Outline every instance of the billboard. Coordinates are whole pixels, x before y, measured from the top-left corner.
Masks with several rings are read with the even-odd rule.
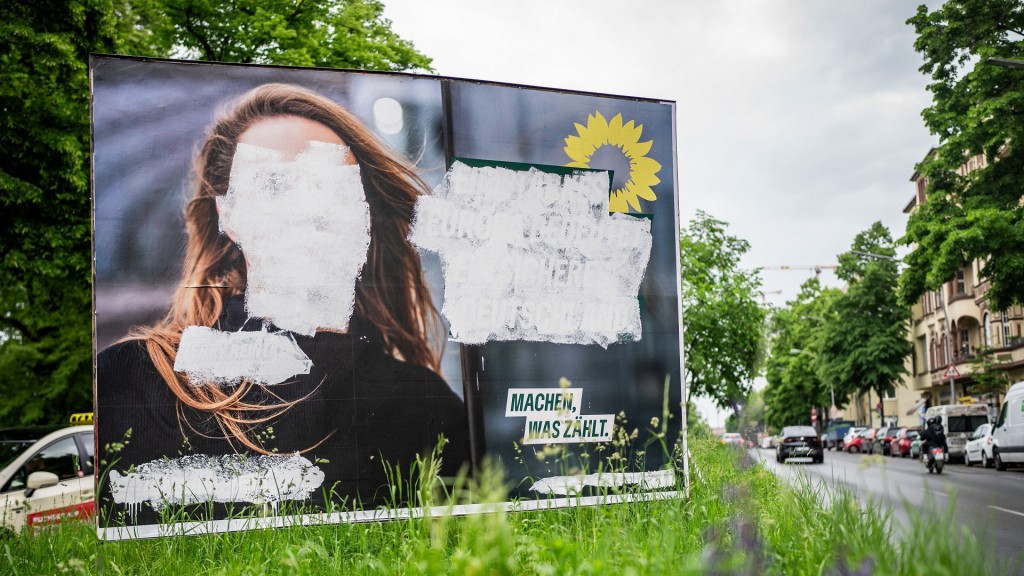
[[[94,294],[99,532],[106,539],[382,518],[416,511],[411,481],[424,470],[450,490],[489,460],[499,463],[510,483],[509,500],[522,508],[627,498],[636,493],[674,495],[683,485],[682,395],[674,103],[432,76],[96,56],[91,59],[93,132]],[[472,510],[472,502],[459,501],[455,512]]]

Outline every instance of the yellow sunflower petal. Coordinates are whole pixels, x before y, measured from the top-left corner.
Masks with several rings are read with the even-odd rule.
[[[639,212],[642,210],[635,194],[636,193],[628,192],[622,195],[627,201],[634,211]]]
[[[621,212],[628,213],[629,209],[625,199],[624,195],[613,194],[610,198],[609,207],[609,212]]]
[[[636,183],[632,181],[626,183],[626,187],[630,192],[631,194],[648,201],[654,201],[658,198],[650,186],[642,185]]]
[[[662,167],[660,163],[646,156],[632,159],[631,162],[631,172],[635,174],[637,173],[647,175],[654,176]]]
[[[617,144],[621,142],[622,132],[623,126],[621,114],[617,114],[608,122],[608,134],[609,138],[608,143]]]
[[[590,132],[588,140],[596,147],[609,142],[609,128],[608,123],[600,112],[596,112],[588,117],[587,129]]]
[[[577,162],[588,162],[595,149],[593,145],[578,137],[574,136],[570,136],[565,139],[566,146],[564,149],[565,153],[573,160]]]
[[[651,139],[650,141],[627,144],[623,145],[623,151],[626,156],[632,159],[642,157],[647,155],[653,145],[653,141]]]

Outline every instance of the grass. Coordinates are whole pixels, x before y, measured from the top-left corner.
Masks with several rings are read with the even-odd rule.
[[[863,507],[854,494],[838,489],[827,493],[806,483],[788,487],[769,472],[709,438],[691,439],[692,461],[701,474],[694,474],[690,498],[531,512],[498,512],[465,517],[414,518],[389,522],[306,527],[120,542],[99,542],[91,525],[67,523],[36,536],[25,533],[0,540],[0,574],[134,574],[180,576],[290,574],[458,574],[463,575],[560,574],[769,574],[962,575],[995,573],[972,535],[952,522],[952,507],[946,520],[916,518],[907,537],[894,538],[886,510]],[[493,500],[502,500],[501,482],[488,475],[473,488]]]

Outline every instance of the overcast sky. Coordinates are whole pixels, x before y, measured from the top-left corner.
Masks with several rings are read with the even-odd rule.
[[[511,3],[479,0],[383,0],[395,31],[432,59],[435,70],[440,75],[676,101],[679,219],[684,226],[698,209],[729,223],[731,233],[752,243],[745,265],[753,267],[833,265],[858,232],[881,220],[897,238],[903,234],[906,218],[902,211],[915,192],[909,180],[916,164],[937,141],[926,129],[919,114],[930,102],[912,27],[905,23],[921,2],[901,0],[517,0]],[[765,299],[779,305],[792,298],[812,270],[763,271]],[[721,417],[700,403],[712,425],[721,424]],[[831,270],[820,275],[826,285],[840,286]]]

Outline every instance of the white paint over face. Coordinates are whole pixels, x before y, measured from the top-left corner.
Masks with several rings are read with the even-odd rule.
[[[531,486],[531,490],[544,494],[557,494],[561,495],[578,494],[586,487],[620,487],[629,485],[636,486],[643,490],[660,490],[674,487],[676,483],[675,474],[671,469],[661,471],[626,473],[598,473],[586,475],[570,476],[559,476],[540,479]]]
[[[220,230],[236,242],[244,254],[248,268],[245,309],[250,316],[267,319],[281,329],[312,336],[317,329],[346,331],[354,306],[355,284],[365,263],[370,239],[370,216],[359,172],[348,149],[332,131],[319,123],[296,117],[278,117],[256,123],[239,138],[232,166],[227,194],[217,198]]]
[[[608,346],[612,343],[639,340],[642,334],[637,296],[653,245],[649,220],[608,213],[609,173],[584,171],[565,177],[532,169],[523,171],[489,167],[477,169],[456,161],[433,196],[419,198],[410,240],[419,247],[440,253],[445,283],[445,297],[442,312],[451,324],[452,340],[473,345],[492,340],[521,340]]]
[[[311,361],[291,337],[283,333],[270,333],[263,331],[237,332],[224,332],[207,327],[189,326],[183,330],[175,359],[174,370],[187,373],[191,384],[195,386],[240,384],[243,379],[259,384],[270,385],[281,383],[298,374],[308,374],[312,365]]]
[[[110,471],[109,480],[114,503],[135,506],[145,503],[157,511],[168,505],[183,505],[211,502],[277,503],[288,500],[304,500],[324,482],[324,473],[307,459],[297,454],[286,456],[259,455],[251,456],[233,454],[221,456],[191,455],[173,459],[159,459],[135,467],[132,472],[122,474],[115,470]]]

